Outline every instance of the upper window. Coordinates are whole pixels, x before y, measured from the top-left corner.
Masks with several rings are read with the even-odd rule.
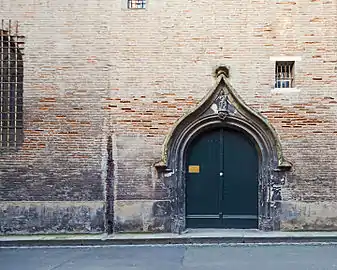
[[[145,9],[146,7],[146,0],[128,0],[128,8],[131,9]]]
[[[20,41],[22,37],[18,35],[17,26],[11,25],[11,20],[6,27],[3,20],[2,22],[0,32],[0,148],[14,148],[20,145],[23,139],[23,62],[20,45],[24,43]]]
[[[275,70],[275,88],[294,88],[294,61],[276,61]]]

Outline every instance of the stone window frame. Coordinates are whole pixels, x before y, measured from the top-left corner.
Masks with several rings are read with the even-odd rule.
[[[299,56],[272,56],[268,59],[274,64],[273,77],[273,87],[271,90],[272,93],[284,93],[301,92],[300,87],[296,82],[298,66],[300,61],[303,59]],[[285,87],[281,88],[275,87],[276,85],[276,66],[278,62],[289,62],[287,63],[293,62],[292,75],[293,82],[292,87]]]
[[[143,11],[148,9],[149,0],[122,0],[122,10],[131,11]],[[129,7],[129,2],[132,1],[144,1],[145,3],[144,7],[133,8]]]

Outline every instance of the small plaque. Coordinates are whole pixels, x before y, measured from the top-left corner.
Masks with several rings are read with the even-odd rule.
[[[189,173],[199,173],[200,171],[200,166],[198,165],[189,165],[188,169]]]

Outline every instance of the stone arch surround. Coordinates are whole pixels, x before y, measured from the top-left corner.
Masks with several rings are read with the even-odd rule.
[[[281,191],[285,176],[285,172],[291,169],[291,164],[283,158],[282,149],[276,133],[272,127],[263,116],[254,111],[245,104],[230,84],[225,71],[218,74],[216,85],[210,90],[208,94],[198,106],[190,113],[182,118],[174,127],[164,143],[162,161],[156,164],[157,169],[162,172],[171,192],[171,217],[172,221],[171,230],[173,232],[180,233],[185,230],[186,225],[185,218],[185,181],[186,177],[185,172],[186,153],[190,143],[194,138],[208,129],[216,127],[224,127],[240,131],[251,138],[255,143],[258,149],[259,154],[258,195],[258,211],[259,215],[258,226],[260,230],[280,230]]]

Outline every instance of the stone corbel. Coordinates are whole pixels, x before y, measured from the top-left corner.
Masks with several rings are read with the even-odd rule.
[[[160,162],[156,162],[154,165],[154,166],[156,169],[158,173],[169,173],[173,172],[173,170],[169,168],[168,167],[166,163],[162,161],[158,161]]]

